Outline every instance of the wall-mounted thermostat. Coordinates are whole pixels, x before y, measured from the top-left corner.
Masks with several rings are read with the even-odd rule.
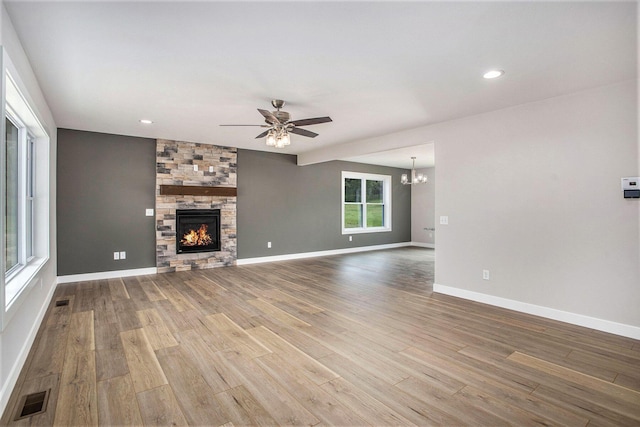
[[[625,178],[622,178],[622,187],[624,198],[640,198],[640,177],[629,177]]]

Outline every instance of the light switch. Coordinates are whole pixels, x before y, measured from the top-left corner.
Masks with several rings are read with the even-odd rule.
[[[448,216],[440,216],[440,224],[443,225],[448,225]]]
[[[213,166],[209,166],[209,172],[212,172],[210,173],[214,172],[214,167]]]
[[[196,164],[192,165],[194,166],[194,171],[198,171],[198,165]]]
[[[146,211],[146,216],[153,216],[154,214],[154,209],[146,209],[145,213]]]

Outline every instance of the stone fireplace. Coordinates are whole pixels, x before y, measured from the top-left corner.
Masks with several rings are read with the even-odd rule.
[[[236,204],[235,189],[237,181],[237,152],[235,148],[204,144],[162,140],[158,140],[156,152],[156,264],[159,273],[210,268],[222,266],[234,265],[237,258],[236,227]],[[178,216],[186,218],[187,222],[178,229]],[[213,188],[221,188],[228,191],[207,191]],[[208,218],[199,217],[202,213],[209,214]]]

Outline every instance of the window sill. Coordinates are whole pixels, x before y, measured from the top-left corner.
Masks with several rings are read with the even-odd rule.
[[[342,235],[372,233],[389,232],[393,230],[389,227],[389,228],[384,227],[381,227],[377,228],[360,228],[342,229]]]
[[[33,258],[29,263],[12,277],[5,285],[5,311],[8,312],[24,292],[35,284],[34,278],[47,261],[47,258]]]

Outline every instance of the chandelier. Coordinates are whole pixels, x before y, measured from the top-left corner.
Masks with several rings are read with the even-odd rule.
[[[286,146],[290,145],[290,136],[285,127],[281,127],[280,129],[272,129],[268,131],[266,138],[266,145],[271,147],[282,148]]]
[[[413,162],[411,172],[411,179],[410,181],[407,174],[401,174],[401,183],[404,185],[419,184],[423,184],[428,182],[427,176],[421,173],[416,174],[415,165],[415,161],[416,157],[411,157]]]

